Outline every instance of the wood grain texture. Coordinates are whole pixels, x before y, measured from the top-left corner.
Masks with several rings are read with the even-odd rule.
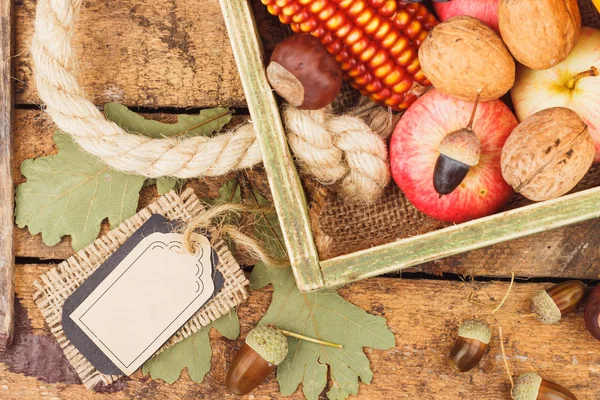
[[[244,96],[219,6],[218,0],[170,0],[166,1],[136,0],[110,1],[85,1],[77,21],[74,42],[79,64],[79,81],[86,90],[88,98],[101,106],[111,100],[130,105],[162,107],[244,106]],[[16,68],[16,100],[18,104],[36,104],[40,102],[36,92],[32,72],[33,64],[28,50],[32,36],[36,2],[32,0],[16,0],[15,4]]]
[[[13,100],[12,75],[12,51],[13,47],[12,26],[12,0],[0,0],[0,351],[4,351],[10,344],[12,340],[13,330],[14,296],[14,266],[13,243],[13,206],[14,200],[12,180],[12,114]]]
[[[366,350],[374,373],[372,385],[360,385],[359,398],[372,399],[376,398],[433,400],[446,399],[479,400],[508,400],[510,387],[501,356],[497,326],[502,326],[509,365],[514,374],[535,371],[569,388],[581,399],[600,399],[600,388],[595,383],[600,373],[600,342],[592,338],[583,326],[583,311],[581,307],[554,326],[543,326],[531,317],[525,317],[529,312],[529,300],[535,292],[549,285],[542,284],[517,283],[502,311],[490,318],[489,313],[505,294],[509,283],[406,280],[387,278],[374,278],[350,285],[340,292],[346,299],[374,314],[384,316],[396,337],[396,347],[387,351]],[[160,399],[235,398],[226,392],[223,383],[226,370],[235,352],[243,344],[240,339],[232,342],[222,338],[213,331],[213,368],[203,384],[194,384],[186,375],[173,385],[152,381],[138,373],[121,385],[121,390],[110,394],[100,394],[87,391],[81,385],[47,384],[33,377],[11,372],[11,363],[0,364],[0,397],[10,399],[81,399],[129,399],[133,398]],[[459,375],[452,372],[447,364],[447,355],[456,337],[456,329],[465,319],[482,317],[490,324],[493,334],[489,352],[472,372]],[[51,267],[46,265],[18,265],[16,285],[17,296],[29,319],[32,332],[38,335],[50,334],[32,299],[32,281]],[[271,294],[270,289],[250,293],[250,299],[239,308],[243,337],[257,322],[268,306]],[[267,382],[244,399],[280,399],[276,380],[272,375]],[[291,398],[302,399],[301,393],[297,392]]]
[[[323,287],[324,283],[318,263],[318,255],[309,220],[306,198],[287,143],[287,139],[279,113],[279,107],[267,79],[259,35],[254,22],[250,1],[228,0],[220,0],[222,10],[250,111],[263,156],[263,161],[269,181],[273,198],[273,203],[276,208],[289,257],[294,270],[297,285],[301,291],[308,291]]]
[[[502,243],[427,263],[404,271],[420,271],[440,275],[444,273],[453,273],[472,276],[486,276],[507,277],[514,271],[517,276],[528,277],[572,277],[582,279],[600,279],[600,271],[597,267],[600,261],[600,219],[594,219],[586,222],[552,230]]]
[[[334,287],[365,278],[402,269],[410,266],[475,249],[582,221],[600,216],[600,187],[551,200],[504,212],[476,220],[405,239],[396,242],[324,261],[320,262],[326,287]]]

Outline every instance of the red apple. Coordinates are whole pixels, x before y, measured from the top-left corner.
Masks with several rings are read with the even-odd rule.
[[[600,76],[598,76],[600,68],[600,31],[589,27],[583,27],[579,38],[568,58],[550,69],[538,71],[519,65],[517,69],[516,79],[511,94],[516,114],[521,121],[541,110],[554,107],[565,107],[574,111],[584,120],[595,143],[596,154],[594,161],[600,163]]]
[[[499,0],[452,0],[448,2],[434,2],[434,8],[441,21],[444,21],[458,15],[464,15],[471,16],[480,20],[499,33],[498,20],[498,8]]]
[[[460,185],[452,193],[440,197],[433,184],[434,169],[440,153],[440,144],[445,136],[466,127],[473,109],[473,102],[458,100],[432,89],[414,103],[406,112],[396,127],[390,143],[390,161],[393,178],[400,188],[415,207],[424,213],[440,220],[458,223],[492,214],[501,208],[511,197],[513,190],[503,179],[500,162],[502,148],[509,135],[518,123],[516,118],[505,104],[499,100],[481,103],[477,109],[472,129],[480,142],[481,152],[478,164],[472,167]]]

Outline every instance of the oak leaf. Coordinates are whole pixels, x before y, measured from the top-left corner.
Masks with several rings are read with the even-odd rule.
[[[182,341],[174,345],[147,361],[142,368],[143,375],[150,374],[152,379],[161,379],[167,383],[172,384],[179,378],[183,370],[187,368],[188,375],[192,381],[199,383],[203,382],[205,375],[211,370],[211,364],[212,352],[209,335],[211,328],[215,328],[219,333],[229,339],[234,340],[239,336],[240,328],[238,317],[234,309],[227,314],[206,326]]]
[[[277,367],[277,379],[282,394],[288,396],[295,392],[302,382],[304,396],[309,400],[316,400],[327,385],[328,369],[331,380],[331,385],[326,396],[332,400],[345,399],[350,395],[357,395],[360,381],[368,384],[373,379],[369,361],[362,348],[367,347],[383,350],[393,348],[396,342],[393,333],[388,329],[384,318],[371,315],[342,298],[335,290],[324,290],[308,293],[301,293],[298,289],[291,268],[281,269],[271,268],[260,261],[254,268],[250,280],[250,288],[256,291],[270,284],[274,285],[272,300],[267,312],[258,324],[273,324],[279,328],[329,342],[342,344],[344,348],[338,349],[288,337],[289,352],[287,358]],[[265,214],[255,227],[257,237],[262,238],[270,254],[277,256],[285,255],[280,227],[275,214]],[[255,190],[254,195],[260,205],[265,205],[269,202]]]

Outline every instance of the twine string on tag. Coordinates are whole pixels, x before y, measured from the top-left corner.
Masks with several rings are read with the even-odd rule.
[[[222,221],[229,214],[237,214],[245,212],[250,213],[273,213],[272,207],[264,207],[258,206],[252,207],[240,204],[225,203],[209,208],[204,212],[198,215],[187,224],[183,231],[183,243],[186,249],[192,254],[194,250],[194,246],[192,235],[197,229],[208,231],[210,230],[212,242],[225,237],[230,239],[236,246],[245,250],[252,257],[260,260],[272,268],[286,268],[290,266],[290,262],[286,255],[285,257],[277,258],[270,255],[261,241],[250,235],[243,233],[240,227]]]

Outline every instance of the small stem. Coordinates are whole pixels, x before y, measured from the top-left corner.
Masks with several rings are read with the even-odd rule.
[[[490,313],[493,314],[499,310],[503,305],[507,299],[510,293],[514,283],[515,274],[513,271],[511,275],[511,281],[508,290],[500,304]]]
[[[572,90],[575,86],[578,81],[582,78],[592,76],[596,76],[600,75],[598,69],[594,66],[592,66],[589,70],[581,72],[575,75],[567,84],[568,89]]]
[[[499,334],[499,338],[500,342],[502,355],[506,370],[508,376],[511,384],[511,389],[515,389],[514,388],[514,383],[510,369],[507,360],[503,341],[502,328],[499,324],[498,326]],[[511,398],[512,396],[512,390],[511,391]]]
[[[280,329],[281,333],[285,334],[283,335],[294,337],[303,340],[323,345],[340,349],[344,347],[340,344],[333,343],[320,340],[312,338],[306,336]]]
[[[480,97],[482,90],[483,89],[479,89],[477,92],[475,101],[471,116],[469,122],[467,126],[467,129],[472,129],[472,127],[474,120]]]

